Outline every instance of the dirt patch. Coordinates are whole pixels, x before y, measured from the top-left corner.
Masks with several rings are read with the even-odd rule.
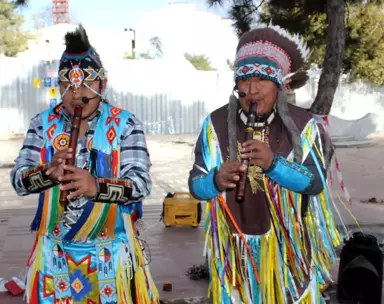
[[[373,197],[368,199],[362,200],[360,200],[361,203],[370,204],[384,204],[384,200],[382,199],[380,200],[375,197]]]
[[[195,144],[184,141],[173,141],[170,143],[181,144],[185,144],[189,146],[195,146],[193,145]]]
[[[192,280],[208,279],[209,277],[208,269],[208,265],[202,264],[197,266],[195,265],[194,265],[188,269],[186,275]]]

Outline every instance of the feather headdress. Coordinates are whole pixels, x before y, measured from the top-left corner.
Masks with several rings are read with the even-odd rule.
[[[61,57],[59,68],[59,81],[71,83],[75,87],[79,87],[83,81],[87,81],[102,80],[106,77],[104,69],[99,55],[92,46],[89,41],[85,28],[80,24],[78,28],[72,32],[67,32],[64,38],[66,48]]]
[[[285,96],[284,89],[295,89],[304,85],[308,79],[307,72],[301,69],[303,65],[310,55],[310,52],[304,40],[298,34],[291,34],[284,29],[275,25],[270,24],[268,25],[258,25],[252,28],[240,37],[236,52],[236,57],[234,65],[234,76],[236,85],[240,79],[252,77],[257,77],[270,80],[277,84],[280,89],[276,103],[277,111],[289,133],[293,147],[294,153],[294,160],[300,163],[302,159],[301,139],[299,131],[290,113]],[[229,104],[228,125],[228,130],[229,134],[233,133],[236,127],[236,117],[232,114],[238,104],[237,99],[232,96]],[[235,155],[235,147],[230,138],[229,148],[230,156]]]
[[[65,52],[68,54],[78,54],[86,52],[91,48],[87,33],[82,25],[78,25],[80,26],[73,32],[69,32],[64,36],[66,48]]]
[[[308,79],[307,72],[301,70],[304,63],[309,57],[310,52],[303,38],[296,34],[291,34],[287,31],[279,26],[270,24],[268,25],[262,24],[252,28],[241,36],[238,45],[236,52],[235,67],[235,79],[236,83],[240,79],[255,76],[268,79],[279,85],[287,85],[289,82],[289,88],[294,89],[303,86]]]

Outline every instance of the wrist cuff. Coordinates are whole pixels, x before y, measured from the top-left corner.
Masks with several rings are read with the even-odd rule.
[[[101,202],[118,203],[126,203],[132,195],[133,189],[133,185],[131,181],[125,179],[101,178],[97,178],[96,181],[97,190],[97,194],[93,201]]]
[[[279,159],[278,155],[274,154],[273,157],[273,159],[271,165],[265,170],[262,172],[266,174],[272,172],[275,168]]]
[[[24,171],[21,175],[21,181],[24,187],[31,193],[38,193],[52,187],[53,186],[58,185],[58,182],[50,178],[46,173],[49,167],[49,164],[44,164],[46,165],[41,165],[31,169]]]

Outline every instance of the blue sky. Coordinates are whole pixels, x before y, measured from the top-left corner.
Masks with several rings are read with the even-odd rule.
[[[186,2],[195,4],[199,10],[206,11],[223,17],[227,17],[227,7],[215,7],[209,8],[205,0],[174,1],[168,0],[109,0],[105,1],[99,0],[69,0],[70,12],[74,23],[83,23],[86,27],[90,26],[95,28],[114,29],[120,29],[134,27],[140,18],[140,17],[153,10],[167,7],[168,3],[173,2]],[[29,5],[19,10],[24,15],[25,21],[23,29],[28,30],[33,30],[34,26],[33,15],[40,12],[50,13],[50,8],[53,0],[29,0]]]

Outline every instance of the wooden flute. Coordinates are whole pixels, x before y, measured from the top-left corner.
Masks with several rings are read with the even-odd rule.
[[[72,167],[75,163],[77,144],[79,135],[83,106],[79,105],[77,106],[76,106],[74,110],[74,114],[72,120],[72,125],[69,142],[69,148],[72,148],[72,158],[66,160],[65,164],[68,165],[72,165]],[[62,190],[64,191],[60,191],[60,203],[64,206],[65,206],[69,203],[67,197],[69,195],[69,191],[67,190]],[[66,169],[64,172],[64,176],[69,173]],[[70,183],[68,182],[63,182],[63,185]]]
[[[253,102],[250,105],[250,107],[247,119],[247,123],[245,131],[245,141],[247,141],[253,139],[254,128],[255,118],[256,120],[257,107],[257,103]],[[248,170],[249,160],[247,159],[243,159],[241,164],[245,164],[247,167],[246,171],[244,173],[240,173],[240,178],[237,184],[236,191],[236,201],[240,204],[242,204],[244,200],[246,183],[246,178],[248,174]]]

